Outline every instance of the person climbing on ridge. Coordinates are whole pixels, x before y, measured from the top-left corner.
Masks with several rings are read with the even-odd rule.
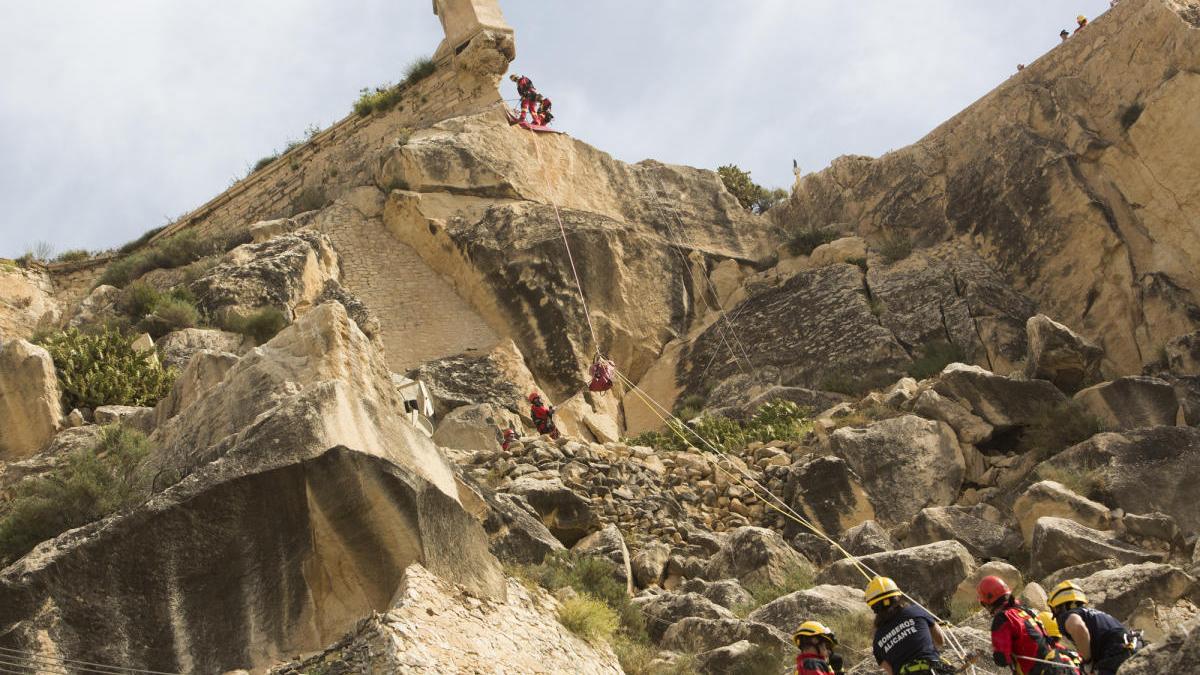
[[[945,643],[945,636],[935,618],[926,611],[912,604],[890,577],[874,577],[864,591],[864,600],[875,614],[872,652],[876,661],[888,675],[938,675],[955,672],[953,668],[943,662],[938,651]]]
[[[1078,675],[1078,669],[1050,646],[1045,631],[1037,621],[1035,613],[1025,607],[1015,598],[1006,582],[995,576],[986,576],[977,585],[977,596],[980,604],[992,614],[991,637],[994,663],[1001,667],[1008,666],[1015,675]]]
[[[1142,646],[1140,635],[1130,630],[1109,614],[1087,606],[1089,602],[1081,587],[1071,581],[1063,581],[1052,590],[1047,601],[1059,631],[1073,643],[1084,665],[1097,675],[1115,675],[1122,664],[1136,653]]]
[[[1081,30],[1088,25],[1088,19],[1083,15],[1079,15],[1077,18],[1077,27],[1074,32],[1076,34]]]
[[[519,440],[519,435],[516,430],[512,427],[510,422],[510,426],[497,433],[502,450],[507,451],[513,443]]]
[[[840,672],[831,664],[834,657],[833,650],[839,644],[833,631],[818,621],[809,620],[802,623],[792,635],[792,641],[799,651],[796,660],[796,675],[835,675]]]
[[[1062,641],[1062,635],[1054,618],[1052,613],[1048,611],[1043,611],[1038,613],[1037,618],[1038,622],[1043,628],[1047,636],[1047,641],[1051,647],[1077,668],[1082,668],[1082,660],[1076,652],[1068,648]]]
[[[528,400],[531,406],[530,413],[539,434],[548,435],[553,439],[557,439],[560,435],[554,423],[553,419],[555,412],[554,406],[547,406],[543,401],[539,393],[536,390],[529,395]]]
[[[1066,42],[1070,38],[1070,34],[1067,29],[1063,29],[1059,35],[1062,42]]]
[[[527,76],[510,75],[510,80],[516,83],[518,96],[520,97],[520,121],[524,122],[527,110],[532,118],[536,113],[536,99],[538,95],[531,80]]]
[[[551,111],[552,103],[549,98],[540,98],[539,105],[537,110],[538,120],[539,118],[538,124],[542,126],[547,126],[553,121],[554,117]]]
[[[589,390],[595,392],[602,392],[610,390],[613,385],[613,381],[615,373],[615,364],[611,361],[597,354],[592,365],[589,370],[590,379]]]

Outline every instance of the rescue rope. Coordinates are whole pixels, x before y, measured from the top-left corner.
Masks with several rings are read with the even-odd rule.
[[[603,355],[583,289],[569,242],[556,200],[553,193],[554,187],[546,170],[540,151],[540,146],[536,133],[534,133],[533,140],[539,166],[547,185],[547,195],[551,202],[560,231],[564,247],[567,253],[574,279],[594,345],[596,354]]]
[[[47,657],[36,652],[0,647],[0,664],[32,670],[38,673],[46,672],[53,673],[81,672],[102,675],[144,674],[149,675],[178,675],[162,671],[138,669],[128,667],[107,665],[91,662],[62,658]]]
[[[613,373],[629,387],[665,425],[687,442],[687,438],[680,433],[679,429],[686,429],[713,452],[722,457],[754,484],[758,489],[753,488],[738,476],[711,460],[713,466],[731,478],[774,510],[792,520],[828,543],[844,556],[869,581],[875,576],[880,576],[856,556],[850,553],[793,509],[784,501],[764,486],[746,470],[740,468],[729,455],[689,427],[642,390],[618,369],[614,368]],[[557,203],[553,193],[554,187],[543,161],[536,133],[533,139],[537,160],[548,188],[547,193],[552,205],[593,342],[596,354],[602,355],[600,345]],[[707,275],[703,274],[714,299],[720,308],[720,317],[727,321],[728,329],[741,348],[748,364],[752,367],[749,357],[720,304],[720,299]],[[947,631],[947,638],[958,657],[967,660],[966,652],[953,634]],[[902,591],[905,597],[943,624],[952,625],[927,609],[919,601]],[[687,269],[691,269],[678,244],[672,243]],[[738,357],[730,344],[726,342],[736,362]],[[675,422],[675,426],[669,423],[668,417]],[[677,238],[671,229],[671,239]],[[975,666],[971,664],[971,671],[975,673]]]
[[[783,500],[764,486],[746,470],[740,468],[727,453],[681,421],[634,383],[619,370],[614,369],[614,373],[624,382],[663,423],[685,442],[690,442],[688,438],[682,435],[680,429],[686,430],[714,453],[724,458],[758,488],[757,490],[713,460],[709,460],[713,466],[734,480],[764,502],[767,506],[800,525],[829,544],[849,561],[868,581],[880,575],[857,556],[851,553],[802,516]],[[959,659],[966,661],[968,656],[959,639],[950,631],[944,631],[949,645]],[[902,594],[917,607],[927,612],[941,624],[956,627],[951,622],[944,620],[902,589]],[[970,664],[970,672],[976,672],[975,664]]]

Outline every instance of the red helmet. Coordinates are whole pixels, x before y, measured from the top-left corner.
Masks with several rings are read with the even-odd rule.
[[[534,391],[528,395],[527,400],[531,403],[535,401],[540,400],[540,394],[536,391]]]
[[[987,606],[993,605],[1011,594],[1011,589],[1004,580],[996,576],[987,576],[980,581],[977,588],[977,596],[980,603]]]

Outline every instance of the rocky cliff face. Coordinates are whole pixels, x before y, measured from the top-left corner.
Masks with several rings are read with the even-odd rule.
[[[863,648],[869,619],[849,550],[942,615],[974,608],[973,585],[985,574],[1001,574],[1036,608],[1055,582],[1075,578],[1098,605],[1159,643],[1127,667],[1141,673],[1195,664],[1200,526],[1193,503],[1200,456],[1200,354],[1195,137],[1200,4],[1175,0],[1127,1],[914,146],[877,159],[847,158],[799,181],[791,199],[764,218],[743,211],[712,172],[649,161],[628,165],[570,137],[512,129],[495,106],[494,82],[514,51],[510,32],[483,29],[388,113],[340,123],[278,166],[220,196],[174,227],[251,241],[187,270],[150,271],[141,280],[230,329],[263,311],[289,325],[276,335],[195,327],[137,340],[138,350],[178,371],[171,390],[154,406],[63,410],[57,380],[67,366],[23,339],[39,326],[95,330],[128,312],[121,289],[90,286],[98,270],[0,270],[0,544],[19,529],[34,485],[77,465],[104,466],[111,430],[143,431],[146,453],[124,469],[139,479],[134,496],[73,529],[38,534],[0,575],[0,647],[58,666],[64,658],[174,672],[676,672],[767,672],[791,653],[787,633],[814,616],[834,624],[852,649]],[[585,369],[599,349],[667,409],[689,412],[705,439],[625,435],[662,427],[662,412],[622,386],[603,394],[582,391]],[[536,387],[559,403],[560,439],[535,435],[523,396]],[[430,439],[413,424],[401,373],[425,383],[438,426]],[[842,236],[801,255],[781,244],[784,230],[837,229]],[[499,9],[484,0],[438,1],[443,17],[474,16],[493,29]],[[986,649],[988,617],[976,611],[953,630],[971,648]],[[289,200],[317,184],[325,197],[297,213]],[[459,92],[441,109],[421,101],[431,91]],[[852,656],[858,673],[875,672],[869,659]]]
[[[1195,225],[1200,207],[1195,117],[1187,113],[1200,95],[1200,77],[1196,72],[1199,39],[1195,3],[1133,0],[1123,3],[912,146],[878,158],[842,157],[826,170],[802,177],[787,205],[772,212],[775,221],[794,227],[841,227],[876,239],[897,234],[924,244],[949,240],[969,243],[1017,289],[1034,299],[1043,311],[1079,329],[1104,345],[1109,374],[1138,373],[1175,336],[1193,331],[1200,322],[1200,240]]]

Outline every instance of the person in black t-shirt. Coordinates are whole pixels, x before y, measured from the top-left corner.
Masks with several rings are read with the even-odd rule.
[[[1130,630],[1111,615],[1088,606],[1088,599],[1079,586],[1070,580],[1061,583],[1052,590],[1047,601],[1060,632],[1073,642],[1084,664],[1090,665],[1090,671],[1100,675],[1115,675],[1123,663],[1133,656],[1142,646],[1140,635]]]
[[[864,593],[864,599],[875,614],[872,651],[875,659],[888,675],[933,675],[943,672],[953,672],[941,661],[938,649],[945,644],[945,637],[935,618],[923,609],[912,604],[904,595],[892,579],[884,577],[875,577],[868,585]]]

